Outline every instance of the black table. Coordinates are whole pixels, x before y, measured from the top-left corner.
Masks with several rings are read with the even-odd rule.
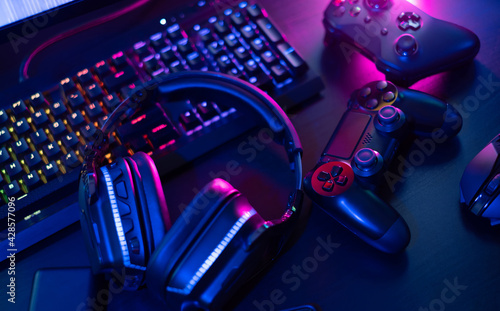
[[[410,87],[443,98],[460,110],[464,119],[464,126],[457,138],[443,144],[439,144],[409,170],[395,186],[395,191],[385,190],[381,194],[408,222],[412,235],[410,244],[404,253],[396,255],[383,254],[371,248],[334,221],[318,208],[310,208],[310,202],[306,201],[304,222],[294,245],[282,255],[253,288],[241,298],[235,310],[277,310],[312,302],[326,310],[500,310],[500,230],[462,210],[459,203],[459,182],[465,166],[500,130],[500,86],[493,83],[487,99],[475,101],[476,93],[485,80],[500,81],[500,20],[497,15],[500,10],[500,2],[493,0],[470,1],[462,0],[427,1],[413,0],[412,2],[434,17],[457,23],[474,31],[481,40],[481,51],[474,62],[462,68],[425,79]],[[320,21],[328,0],[275,0],[262,2],[272,18],[313,69],[323,77],[326,87],[321,96],[288,113],[303,142],[305,173],[313,167],[344,111],[350,92],[370,81],[383,78],[372,63],[359,54],[345,55],[336,47],[326,49],[323,44],[324,30]],[[15,310],[27,310],[34,271],[43,267],[84,266],[89,265],[77,224],[18,255],[17,302]],[[283,202],[282,193],[287,189],[288,181],[282,153],[270,146],[254,161],[245,164],[245,173],[233,180],[249,198],[259,197],[256,201]],[[196,162],[183,173],[166,180],[164,186],[168,195],[182,190],[187,198],[192,196],[191,187],[200,187],[208,180],[207,169],[225,164],[224,159],[234,157],[234,145],[228,145],[218,152]],[[124,292],[111,296],[109,310],[154,310],[162,307],[144,291],[133,293]],[[401,151],[390,170],[397,174],[401,163],[408,161],[418,148],[414,145]],[[178,207],[186,198],[173,198],[169,205],[178,216]],[[1,296],[1,310],[12,310],[3,290]],[[1,270],[1,285],[6,284],[6,272]],[[266,187],[273,189],[258,197]],[[322,249],[318,257],[318,246]]]

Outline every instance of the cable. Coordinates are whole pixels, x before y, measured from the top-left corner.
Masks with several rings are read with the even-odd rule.
[[[45,42],[39,46],[29,55],[22,62],[20,67],[19,82],[22,82],[30,78],[29,77],[28,72],[29,66],[34,57],[40,52],[51,45],[61,40],[65,39],[78,33],[89,29],[107,22],[117,18],[134,10],[142,6],[151,0],[139,0],[131,5],[105,16],[101,17],[96,20],[90,22],[76,28],[71,29],[65,32],[55,36]]]

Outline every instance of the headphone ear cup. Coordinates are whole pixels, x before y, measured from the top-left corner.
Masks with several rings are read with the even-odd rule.
[[[156,248],[162,240],[165,234],[171,227],[171,222],[166,202],[159,175],[156,167],[151,157],[142,152],[138,152],[128,159],[135,162],[137,171],[140,176],[140,181],[141,185],[138,185],[141,190],[146,205],[144,209],[144,213],[145,221],[150,221],[153,238],[153,243]]]
[[[146,281],[148,288],[165,300],[165,282],[175,267],[180,256],[184,255],[199,237],[199,233],[206,229],[228,201],[241,194],[228,183],[221,179],[215,179],[208,184],[199,192],[185,209],[179,218],[167,233],[161,244],[156,250],[150,260],[147,268],[146,277]]]

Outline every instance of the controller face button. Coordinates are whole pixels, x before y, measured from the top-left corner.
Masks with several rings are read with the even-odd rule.
[[[339,17],[343,16],[344,12],[345,14],[346,8],[343,6],[339,6],[341,7],[336,8],[333,13],[333,14],[335,17]]]
[[[382,91],[386,89],[388,86],[388,85],[387,81],[383,80],[378,82],[377,82],[376,86],[378,90]]]
[[[378,118],[381,124],[385,125],[389,125],[399,120],[400,116],[399,111],[395,108],[391,106],[387,106],[378,111]]]
[[[334,183],[333,180],[329,180],[325,182],[322,188],[325,191],[330,192],[332,191],[334,187]]]
[[[366,102],[366,108],[369,109],[375,109],[379,104],[377,100],[375,99],[371,99]]]
[[[367,170],[371,168],[377,164],[377,156],[374,150],[373,150],[369,148],[364,148],[359,150],[356,154],[354,158],[355,163],[358,168],[362,170]]]
[[[383,8],[387,5],[388,1],[389,0],[367,0],[368,5],[373,8],[375,9],[379,9]]]
[[[493,195],[500,185],[500,174],[497,174],[488,184],[485,190],[485,193],[490,196]]]
[[[395,47],[397,54],[401,55],[402,56],[410,56],[416,53],[417,49],[417,42],[415,38],[411,35],[407,34],[404,34],[398,38],[396,42]]]
[[[392,92],[391,91],[384,93],[383,98],[383,100],[386,102],[390,102],[394,100],[395,96],[396,95]]]
[[[326,181],[330,179],[330,174],[328,172],[322,171],[321,171],[318,176],[317,179],[321,181]]]
[[[333,0],[332,3],[334,5],[338,7],[343,5],[345,2],[345,0]]]
[[[415,31],[419,29],[421,26],[421,19],[419,15],[413,12],[402,12],[398,17],[399,22],[400,20],[399,27],[400,29],[404,31],[411,29]]]
[[[331,173],[332,177],[335,177],[341,174],[343,170],[344,169],[340,166],[333,166],[332,171],[331,169]]]
[[[388,29],[386,28],[382,28],[381,31],[381,35],[385,36],[386,35],[388,34]]]
[[[361,8],[359,6],[356,6],[352,7],[350,11],[350,15],[353,17],[355,17],[359,15],[361,11]]]
[[[348,178],[347,176],[341,175],[342,176],[338,176],[335,180],[335,182],[337,185],[344,186],[347,184]]]
[[[360,91],[360,95],[364,98],[368,97],[372,92],[370,87],[366,87],[364,88]]]
[[[373,19],[369,16],[367,16],[364,18],[364,22],[366,23],[370,23],[372,20]]]

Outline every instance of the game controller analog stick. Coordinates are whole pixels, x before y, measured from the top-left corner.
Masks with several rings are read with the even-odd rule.
[[[470,61],[477,55],[480,45],[478,37],[471,31],[462,27],[430,16],[409,2],[400,0],[384,0],[342,1],[334,0],[326,9],[323,21],[326,31],[325,42],[330,45],[336,45],[348,59],[353,49],[357,49],[364,55],[375,63],[377,69],[385,74],[387,79],[399,85],[410,85],[421,79],[434,74],[451,69]]]
[[[417,41],[412,35],[406,34],[400,36],[397,40],[395,44],[395,48],[397,53],[402,56],[410,56],[416,53],[417,51]]]
[[[413,133],[422,136],[430,137],[435,130],[439,130],[449,137],[455,136],[461,129],[462,119],[459,113],[451,106],[427,94],[399,87],[388,81],[374,81],[353,92],[347,108],[316,166],[306,176],[304,180],[305,191],[316,204],[344,226],[366,242],[379,250],[390,253],[402,251],[410,241],[409,228],[399,213],[377,196],[373,191],[377,189],[401,141]],[[393,98],[389,103],[387,93],[392,93]]]

